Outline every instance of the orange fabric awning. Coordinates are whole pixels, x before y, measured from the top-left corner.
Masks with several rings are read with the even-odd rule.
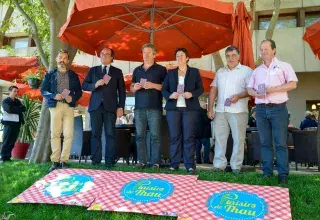
[[[103,47],[107,46],[115,50],[115,59],[131,61],[142,61],[141,47],[148,42],[153,42],[156,46],[158,50],[156,61],[166,61],[175,59],[174,50],[178,47],[183,47],[187,48],[190,54],[190,58],[199,58],[203,55],[209,54],[219,50],[231,44],[233,35],[232,28],[232,23],[233,3],[216,0],[163,0],[159,1],[151,0],[116,0],[112,1],[108,0],[76,0],[71,13],[67,21],[61,29],[59,36],[61,40],[87,53],[94,55],[99,53]]]
[[[11,56],[7,57],[0,57],[0,79],[2,79],[8,81],[12,81],[16,79],[20,79],[22,78],[21,74],[25,72],[34,67],[38,67],[38,61],[37,57],[22,57]]]
[[[249,25],[252,20],[251,16],[250,15],[246,9],[244,2],[238,2],[233,18],[233,33],[234,31],[233,40],[233,45],[237,47],[239,49],[240,53],[240,63],[244,65],[248,66],[253,69],[255,68],[253,53],[252,42],[251,34],[250,30]]]
[[[307,42],[315,55],[320,59],[320,21],[314,23],[313,24],[306,28],[306,31],[303,37],[303,40]]]

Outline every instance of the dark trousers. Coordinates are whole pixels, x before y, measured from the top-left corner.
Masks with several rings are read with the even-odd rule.
[[[184,164],[187,170],[191,168],[195,169],[195,163],[194,159],[195,153],[195,145],[196,141],[195,137],[196,121],[198,119],[199,113],[196,111],[188,111],[184,108],[179,108],[175,111],[167,111],[166,115],[168,123],[170,136],[170,157],[171,159],[170,166],[174,168],[178,168],[181,160],[182,148],[183,144],[183,158]]]
[[[288,113],[288,111],[285,104],[271,106],[257,105],[256,110],[256,116],[257,126],[259,134],[261,145],[262,169],[264,174],[271,176],[273,173],[273,166],[274,156],[273,141],[276,149],[276,163],[277,169],[279,176],[288,176],[289,172],[288,156],[287,139]]]
[[[1,159],[4,161],[10,160],[11,156],[11,152],[18,137],[20,128],[20,123],[11,123],[13,124],[8,124],[4,125],[3,134],[3,140],[1,152]]]
[[[201,154],[202,144],[204,148],[203,155],[203,162],[206,163],[210,163],[209,159],[210,149],[210,138],[198,138],[200,139],[196,139],[196,157],[197,163],[202,163]]]
[[[101,139],[102,131],[102,127],[104,126],[105,137],[106,141],[105,152],[105,162],[108,166],[114,163],[116,155],[115,136],[115,129],[116,115],[117,114],[105,111],[102,103],[98,109],[90,112],[91,126],[92,133],[91,140],[91,157],[92,163],[97,163],[97,164],[101,163],[102,157],[102,143]]]

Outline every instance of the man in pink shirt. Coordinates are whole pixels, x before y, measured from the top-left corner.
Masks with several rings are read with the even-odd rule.
[[[263,64],[257,67],[253,72],[247,87],[249,95],[254,96],[256,105],[256,119],[261,145],[261,150],[263,177],[267,178],[273,176],[273,159],[274,157],[273,142],[275,143],[276,151],[276,162],[279,184],[287,184],[289,171],[288,156],[287,139],[288,111],[286,105],[288,98],[287,92],[296,88],[298,80],[294,71],[290,64],[280,61],[275,57],[276,51],[276,45],[274,41],[270,39],[263,40],[260,46],[260,52],[263,62]]]

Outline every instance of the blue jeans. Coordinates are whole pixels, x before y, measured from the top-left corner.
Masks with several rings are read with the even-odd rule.
[[[200,114],[196,111],[188,111],[183,108],[178,108],[178,111],[167,111],[166,115],[168,123],[170,136],[170,166],[174,168],[178,168],[181,161],[182,147],[183,149],[183,156],[184,164],[187,170],[191,168],[195,169],[195,163],[194,159],[195,151],[195,137],[196,121]]]
[[[257,105],[256,110],[256,118],[257,126],[260,138],[261,146],[262,168],[264,175],[272,176],[273,172],[273,164],[274,154],[273,143],[274,141],[276,152],[276,165],[279,176],[288,176],[289,172],[288,156],[287,139],[288,113],[285,103],[277,105],[269,106],[261,105]]]
[[[205,163],[209,163],[210,145],[210,138],[198,138],[200,139],[196,139],[196,157],[197,163],[202,163],[201,154],[202,144],[204,148],[203,155],[203,162]]]
[[[137,153],[139,162],[147,165],[147,141],[146,143],[147,137],[147,126],[149,127],[151,142],[150,151],[150,162],[152,165],[156,164],[160,165],[160,133],[161,119],[162,111],[154,109],[136,109],[134,112],[135,117],[136,137]]]

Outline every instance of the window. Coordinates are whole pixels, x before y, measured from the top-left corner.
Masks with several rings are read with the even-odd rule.
[[[318,21],[320,21],[320,12],[314,12],[312,13],[306,13],[305,18],[305,27],[307,27],[314,23]]]
[[[23,38],[12,38],[10,44],[11,47],[14,48],[27,48],[29,45],[29,38],[27,37]]]
[[[290,14],[292,15],[279,15],[278,19],[276,23],[275,29],[292,28],[296,28],[297,26],[297,18],[295,14]],[[259,17],[259,30],[267,30],[270,24],[271,16],[263,16]]]

